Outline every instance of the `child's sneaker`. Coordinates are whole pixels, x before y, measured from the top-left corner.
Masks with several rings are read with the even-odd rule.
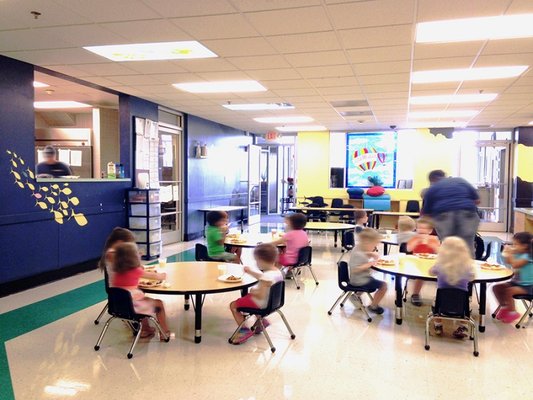
[[[232,344],[237,345],[245,342],[251,337],[254,335],[254,332],[248,328],[245,327],[240,329],[235,339],[233,339]]]
[[[411,303],[416,306],[419,307],[421,307],[423,304],[419,295],[417,294],[413,294],[411,297]]]
[[[372,312],[379,315],[382,314],[383,314],[384,310],[382,307],[378,306],[369,306],[368,309]]]
[[[252,329],[256,335],[261,333],[263,330],[263,328],[264,327],[265,330],[270,324],[268,320],[264,318],[262,321],[263,322],[263,327],[259,324],[258,321],[255,322],[252,328]]]
[[[443,332],[443,327],[444,326],[435,324],[434,327],[434,329],[435,335],[440,336],[442,336]]]
[[[496,319],[501,321],[504,315],[505,315],[505,310],[507,310],[503,307],[501,307],[498,312],[497,312],[495,317]]]
[[[469,335],[467,334],[468,328],[464,326],[459,326],[453,333],[454,338],[459,339],[463,339],[467,337]]]
[[[516,320],[516,319],[520,317],[520,315],[518,312],[514,311],[509,311],[505,310],[502,314],[501,321],[505,323],[509,324]]]

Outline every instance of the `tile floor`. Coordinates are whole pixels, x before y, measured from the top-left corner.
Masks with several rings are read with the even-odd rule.
[[[452,397],[494,399],[531,398],[531,359],[533,352],[533,324],[521,330],[488,319],[486,332],[480,335],[480,357],[473,357],[471,342],[435,337],[429,352],[423,348],[424,319],[429,307],[415,308],[407,304],[405,324],[394,325],[393,290],[389,291],[384,301],[385,313],[368,323],[350,302],[328,317],[327,311],[340,293],[336,283],[335,264],[341,253],[332,247],[332,235],[312,234],[313,268],[321,283],[317,287],[309,275],[299,292],[288,280],[284,311],[297,337],[291,340],[281,320],[272,316],[269,331],[278,352],[272,355],[264,337],[258,336],[239,346],[230,345],[227,341],[235,326],[227,305],[238,293],[209,295],[204,303],[203,340],[199,345],[193,342],[194,320],[192,311],[183,311],[183,297],[159,296],[165,301],[169,322],[175,338],[168,343],[144,340],[138,344],[133,360],[125,359],[131,337],[121,322],[115,322],[106,336],[100,351],[96,353],[93,348],[102,326],[94,326],[93,321],[104,305],[100,274],[90,272],[0,299],[0,322],[13,324],[12,335],[2,326],[13,392],[8,388],[9,376],[1,378],[0,399],[118,399],[243,399],[352,399],[357,397],[371,399],[447,399]],[[165,247],[165,254],[170,255],[192,248],[194,243],[182,243]],[[422,292],[427,305],[434,295],[435,285],[427,284]],[[249,263],[251,252],[245,250],[244,260]],[[490,310],[495,306],[490,296]]]

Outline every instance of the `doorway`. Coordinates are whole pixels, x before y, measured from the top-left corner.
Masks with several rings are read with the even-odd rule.
[[[181,123],[182,117],[179,115],[170,114],[160,110],[159,115],[159,170],[161,213],[162,245],[179,242],[183,240],[183,139],[183,135]],[[164,122],[170,120],[176,124]]]

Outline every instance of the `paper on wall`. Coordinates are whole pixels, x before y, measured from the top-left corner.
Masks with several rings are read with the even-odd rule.
[[[135,117],[135,133],[138,135],[144,135],[145,123],[144,119],[143,118]]]
[[[79,167],[82,166],[82,151],[76,150],[71,150],[70,153],[70,165],[75,167]]]
[[[44,161],[44,151],[42,150],[37,150],[37,163],[45,162]]]
[[[66,149],[59,149],[58,152],[58,160],[67,164],[70,164],[70,150]]]

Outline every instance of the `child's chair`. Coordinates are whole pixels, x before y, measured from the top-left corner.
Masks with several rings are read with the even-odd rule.
[[[348,230],[350,231],[345,231],[342,236],[341,243],[341,252],[342,252],[341,256],[337,262],[337,264],[341,261],[345,254],[351,251],[355,246],[355,234],[353,230]]]
[[[277,312],[281,317],[290,334],[291,339],[295,339],[295,335],[282,311],[279,309],[284,305],[285,289],[285,281],[280,281],[271,286],[269,295],[268,304],[265,309],[249,308],[242,307],[237,309],[240,312],[246,314],[244,320],[237,328],[228,341],[231,345],[235,337],[248,318],[254,314],[257,318],[257,326],[261,328],[261,330],[270,346],[271,351],[273,354],[276,350],[266,330],[264,319],[265,318],[275,312]]]
[[[443,289],[437,289],[435,304],[428,316],[426,320],[425,337],[425,349],[430,350],[429,339],[429,331],[430,323],[436,318],[443,320],[461,321],[467,323],[470,328],[470,337],[473,341],[474,347],[473,355],[477,357],[479,354],[478,350],[477,331],[476,324],[470,315],[469,292],[458,289],[450,288]]]
[[[311,266],[312,258],[312,246],[307,246],[300,249],[298,253],[298,258],[296,263],[292,265],[286,266],[291,268],[292,279],[293,279],[295,283],[298,290],[300,289],[300,284],[298,276],[301,274],[301,270],[303,267],[307,267],[311,273],[316,285],[320,285],[313,271]]]
[[[131,293],[127,290],[120,288],[109,288],[108,293],[108,310],[111,317],[107,320],[94,348],[95,351],[98,351],[104,336],[111,322],[115,319],[120,319],[130,325],[135,325],[140,328],[141,321],[145,318],[147,318],[153,322],[165,342],[169,342],[170,338],[163,331],[156,318],[151,315],[143,314],[139,314],[134,311]],[[131,359],[133,356],[133,351],[141,335],[142,329],[138,329],[126,358]]]
[[[523,294],[517,294],[512,297],[516,300],[521,300],[525,308],[525,312],[524,313],[518,322],[515,326],[518,330],[521,327],[526,327],[533,316],[533,295]],[[492,318],[495,318],[497,314],[501,307],[499,305],[492,315]],[[526,318],[528,316],[528,320],[526,324],[522,324]]]
[[[198,261],[217,261],[213,259],[211,259],[208,255],[208,250],[206,246],[198,242],[195,246],[195,260]]]
[[[372,320],[361,298],[361,293],[367,293],[370,298],[372,299],[371,293],[375,291],[370,291],[350,284],[348,264],[344,261],[338,262],[338,285],[342,292],[329,311],[328,310],[328,315],[332,315],[333,311],[340,302],[341,308],[350,296],[353,296],[359,308],[362,310],[366,317],[368,322],[371,322]]]
[[[109,277],[107,271],[108,270],[104,268],[104,281],[106,294],[109,294]],[[108,309],[108,303],[106,303],[106,304],[98,316],[94,321],[94,324],[97,325],[99,324],[100,320],[104,314],[105,314]]]

